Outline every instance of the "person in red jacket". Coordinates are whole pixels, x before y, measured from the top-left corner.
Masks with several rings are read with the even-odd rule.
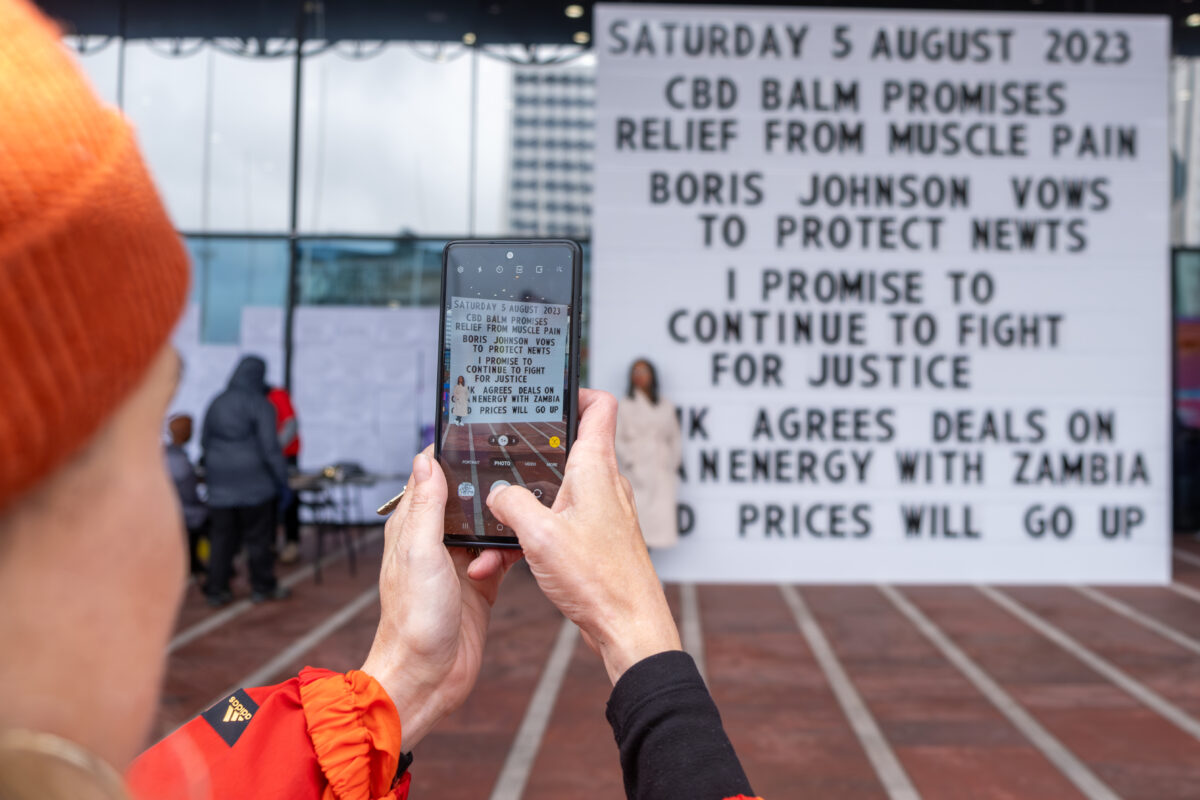
[[[417,455],[403,501],[387,523],[380,579],[380,622],[362,668],[344,674],[310,668],[278,686],[239,688],[139,757],[159,700],[169,641],[185,583],[186,562],[178,501],[161,456],[160,424],[178,382],[180,363],[168,341],[187,295],[187,257],[146,172],[125,119],[100,105],[58,41],[57,32],[26,0],[0,0],[0,241],[0,371],[6,383],[0,418],[0,794],[6,800],[285,798],[289,800],[372,800],[407,797],[409,758],[403,755],[466,699],[478,676],[490,613],[505,574],[520,553],[487,551],[476,557],[441,543],[447,483],[427,452]],[[628,484],[617,472],[613,444],[615,402],[610,395],[584,391],[580,427],[555,507],[546,509],[521,486],[491,496],[493,511],[516,530],[538,583],[601,656],[615,685],[609,708],[630,798],[720,798],[751,792],[711,700],[685,654],[641,536]]]
[[[267,396],[276,411],[276,429],[280,445],[289,468],[295,469],[298,465],[298,459],[301,449],[298,420],[289,394],[285,388],[276,386],[270,389]],[[299,506],[298,497],[293,493],[288,493],[280,499],[281,512],[283,517],[285,532],[285,542],[279,556],[279,562],[286,564],[293,563],[299,559]]]

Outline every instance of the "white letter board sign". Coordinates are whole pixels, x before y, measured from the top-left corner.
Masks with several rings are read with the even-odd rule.
[[[594,35],[598,66],[590,363],[593,384],[621,394],[633,358],[654,361],[664,393],[680,410],[683,445],[679,546],[654,556],[664,579],[716,581],[1064,582],[1160,583],[1169,580],[1171,451],[1167,113],[1169,29],[1166,17],[871,11],[600,4]]]

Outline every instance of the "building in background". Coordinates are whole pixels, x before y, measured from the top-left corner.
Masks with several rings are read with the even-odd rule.
[[[594,166],[594,135],[595,75],[594,62],[589,58],[585,63],[570,66],[516,68],[512,73],[511,176],[509,184],[508,227],[514,234],[532,236],[590,237]]]

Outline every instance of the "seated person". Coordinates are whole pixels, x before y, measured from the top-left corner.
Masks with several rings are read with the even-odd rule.
[[[199,553],[199,542],[206,534],[208,523],[208,508],[198,491],[199,481],[196,470],[183,447],[192,439],[193,423],[191,416],[179,413],[168,420],[169,441],[166,447],[166,458],[168,471],[175,486],[181,504],[187,536],[189,566],[192,576],[204,574],[205,569]]]

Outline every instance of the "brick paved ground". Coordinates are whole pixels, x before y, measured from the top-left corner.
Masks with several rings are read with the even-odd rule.
[[[751,586],[697,586],[690,606],[677,585],[667,588],[677,618],[697,616],[701,640],[686,643],[702,656],[708,681],[756,791],[768,798],[1034,798],[1117,797],[1152,800],[1200,798],[1200,541],[1181,538],[1175,542],[1175,585],[1164,588],[803,587]],[[614,743],[602,712],[610,689],[600,663],[541,595],[526,569],[519,565],[506,581],[497,604],[481,679],[469,702],[417,747],[414,769],[414,798],[525,800],[622,797]],[[378,528],[364,533],[356,576],[343,559],[326,566],[320,585],[311,576],[311,537],[305,532],[306,562],[280,571],[296,592],[287,602],[213,612],[190,587],[174,645],[154,738],[163,736],[228,690],[256,675],[268,683],[284,679],[305,664],[341,669],[359,666],[371,642],[378,610],[373,601],[313,642],[311,632],[374,589],[381,550]],[[531,702],[536,695],[547,699],[543,725]],[[521,759],[517,739],[531,745],[532,758]]]

